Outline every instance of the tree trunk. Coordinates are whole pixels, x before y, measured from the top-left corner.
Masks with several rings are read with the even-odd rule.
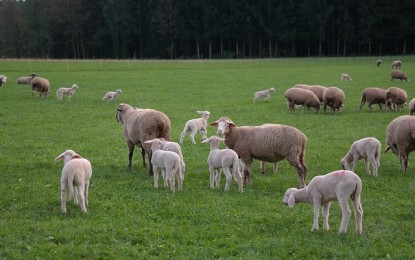
[[[212,57],[212,43],[210,39],[209,39],[208,43],[209,51],[209,59],[213,58]]]
[[[196,42],[196,46],[197,58],[200,59],[200,52],[199,41],[197,38]]]
[[[272,58],[272,40],[270,36],[269,39],[269,58]]]

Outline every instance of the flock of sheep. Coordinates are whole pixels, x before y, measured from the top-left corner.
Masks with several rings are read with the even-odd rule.
[[[222,169],[226,177],[225,191],[229,190],[232,179],[237,182],[239,191],[243,192],[243,183],[251,183],[251,166],[254,159],[259,160],[262,172],[266,161],[273,163],[275,173],[278,169],[278,162],[285,159],[296,169],[301,189],[289,188],[283,198],[283,203],[291,207],[296,203],[304,202],[314,204],[314,220],[312,230],[317,230],[320,209],[322,209],[324,230],[329,230],[328,218],[331,201],[339,201],[342,213],[342,219],[339,234],[345,234],[351,213],[347,200],[352,199],[354,208],[357,234],[362,234],[362,224],[363,210],[360,200],[362,181],[353,171],[358,161],[364,158],[367,174],[371,174],[368,164],[372,164],[373,176],[377,176],[380,163],[381,144],[376,138],[370,137],[355,141],[340,162],[343,169],[321,176],[316,176],[306,185],[307,168],[304,162],[304,158],[307,136],[295,127],[278,124],[265,124],[258,126],[238,126],[229,118],[223,116],[209,125],[217,127],[217,136],[207,137],[207,128],[210,111],[196,111],[201,117],[187,121],[181,134],[179,143],[171,142],[171,128],[170,119],[161,111],[137,108],[122,103],[117,107],[116,118],[123,128],[123,132],[128,148],[128,167],[131,168],[134,149],[137,145],[141,150],[143,166],[146,166],[146,154],[149,161],[148,174],[154,176],[154,188],[158,188],[158,178],[160,171],[166,187],[175,192],[176,178],[179,192],[183,187],[185,164],[180,145],[189,131],[191,143],[196,144],[195,136],[198,131],[202,136],[202,143],[210,143],[210,152],[207,159],[210,175],[210,189],[219,188]],[[64,163],[61,178],[61,211],[66,214],[66,191],[69,186],[70,196],[74,196],[74,202],[80,205],[82,211],[87,212],[89,181],[92,175],[91,163],[72,150],[68,150],[57,156],[55,161],[63,159]],[[341,112],[345,98],[344,92],[339,88],[314,85],[296,84],[285,92],[289,110],[294,112],[297,107],[314,108],[317,113],[322,105],[325,112],[328,105],[334,113]],[[408,167],[408,154],[415,149],[415,118],[406,114],[395,119],[387,127],[387,147],[384,152],[390,150],[399,156],[402,171],[406,172]],[[363,90],[361,99],[360,110],[366,101],[371,109],[371,104],[379,104],[381,110],[383,106],[393,110],[401,110],[406,102],[407,94],[403,89],[392,87],[386,90],[378,88],[368,88]],[[50,84],[48,80],[33,74],[28,77],[22,77],[17,80],[17,84],[32,84],[32,95],[38,91],[43,99],[50,94]],[[75,84],[70,88],[59,88],[56,93],[57,100],[61,100],[66,94],[69,100],[79,87]],[[275,91],[275,88],[254,92],[254,101],[261,99],[268,100]],[[101,101],[113,101],[123,91],[119,89],[115,92],[107,92]],[[405,73],[398,75],[397,70],[392,70],[391,80],[398,78],[404,81],[409,80]],[[415,109],[415,97],[409,104],[410,115]],[[344,73],[340,75],[342,81],[352,81],[351,77]],[[7,77],[0,74],[0,87],[6,83]],[[391,68],[401,68],[401,61],[395,61]],[[224,142],[226,149],[219,149],[219,142]],[[382,62],[378,59],[375,65],[380,66]]]

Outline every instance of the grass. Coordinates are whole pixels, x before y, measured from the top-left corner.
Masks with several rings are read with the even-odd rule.
[[[339,169],[341,159],[355,140],[369,136],[377,137],[385,148],[386,127],[393,119],[408,112],[379,111],[376,105],[371,113],[366,106],[359,112],[360,93],[364,88],[374,86],[385,88],[393,85],[406,89],[409,99],[415,96],[412,83],[389,82],[390,65],[393,59],[403,59],[403,68],[410,76],[415,64],[412,57],[383,57],[384,64],[379,69],[374,65],[376,57],[210,61],[132,61],[0,60],[0,72],[9,78],[7,85],[0,88],[0,195],[0,257],[13,259],[30,258],[179,258],[183,259],[222,258],[266,259],[275,258],[325,259],[414,259],[415,187],[414,168],[411,164],[407,175],[400,172],[398,158],[390,153],[382,154],[378,179],[364,174],[364,164],[360,162],[356,170],[363,180],[362,204],[364,209],[363,236],[356,235],[352,217],[346,236],[337,235],[341,217],[338,203],[333,203],[330,218],[331,230],[311,233],[313,211],[311,205],[300,204],[291,209],[280,203],[286,188],[299,186],[296,173],[286,160],[281,162],[278,175],[273,175],[270,163],[265,174],[259,174],[257,160],[253,166],[253,185],[244,187],[244,193],[239,193],[234,181],[228,194],[223,192],[224,182],[219,190],[210,190],[207,163],[209,144],[192,145],[187,135],[182,147],[187,169],[183,192],[172,193],[162,188],[155,190],[138,153],[134,156],[132,171],[126,169],[128,153],[120,124],[115,121],[116,106],[121,102],[144,108],[153,108],[165,112],[172,121],[172,140],[177,142],[186,120],[198,117],[195,110],[210,110],[210,122],[227,115],[239,126],[277,123],[295,126],[307,135],[306,163],[309,170],[307,179]],[[60,214],[60,177],[62,162],[53,162],[54,158],[66,149],[72,149],[90,160],[93,166],[88,213],[84,214],[69,201],[67,215]],[[296,83],[317,84],[342,87],[346,95],[346,105],[343,113],[337,115],[297,111],[289,113],[284,96],[285,90]],[[17,77],[34,73],[50,79],[53,95],[45,100],[31,96],[30,86],[14,84]],[[54,91],[61,86],[69,87],[76,82],[80,87],[71,102],[56,100]],[[253,103],[253,92],[273,87],[277,90],[269,101]],[[105,91],[124,90],[115,103],[103,103],[101,99]],[[348,72],[354,80],[347,83],[339,81],[341,72]],[[216,129],[209,126],[208,135],[214,134]]]

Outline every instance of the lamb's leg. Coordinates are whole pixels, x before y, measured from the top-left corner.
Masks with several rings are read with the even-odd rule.
[[[185,128],[182,132],[180,138],[179,144],[180,142],[180,144],[183,143],[184,138],[187,132],[187,127],[185,127]]]
[[[251,162],[249,163],[245,163],[244,174],[244,179],[245,183],[250,184],[252,184],[251,173]]]
[[[220,188],[220,181],[222,172],[222,168],[218,168],[220,169],[216,169],[215,172],[215,182],[214,187],[218,189]]]
[[[68,184],[66,179],[65,181],[61,181],[61,212],[65,214],[66,214],[67,210],[66,209],[66,191]]]
[[[357,193],[353,199],[353,204],[355,217],[356,227],[356,231],[358,234],[362,234],[362,227],[363,209],[360,200],[360,195],[357,195]]]
[[[154,170],[153,168],[154,174],[154,188],[158,188],[158,176],[159,174],[157,166],[153,166]]]
[[[261,161],[259,161],[259,165],[260,167],[259,168],[261,173],[265,173],[265,162]]]
[[[178,187],[178,191],[182,191],[182,188],[183,184],[184,176],[180,169],[177,170]]]
[[[319,214],[321,206],[320,202],[320,198],[316,199],[318,200],[314,200],[314,214],[313,225],[311,231],[313,232],[319,230],[319,224],[318,222],[319,218]]]
[[[339,230],[339,235],[344,234],[347,232],[347,228],[350,218],[351,212],[350,208],[348,204],[348,197],[344,196],[342,197],[338,197],[338,199],[342,214],[342,219],[341,224]]]
[[[224,173],[226,177],[226,183],[224,191],[226,192],[229,191],[230,186],[232,179],[232,175],[229,168],[227,167],[225,168],[223,168]]]
[[[322,210],[323,220],[323,229],[327,231],[329,230],[329,224],[328,220],[329,216],[329,213],[331,202],[326,202],[328,203],[323,204]]]
[[[197,132],[197,129],[192,129],[190,136],[191,141],[193,144],[197,144],[196,143],[194,139],[195,136]]]
[[[368,159],[370,158],[365,158],[364,161],[365,161],[365,165],[366,173],[369,175],[371,175],[369,162],[372,161],[372,158]]]
[[[175,193],[175,178],[174,174],[171,169],[167,170],[166,168],[166,173],[169,179],[171,191],[174,193]]]
[[[82,183],[78,188],[79,200],[82,213],[83,212],[87,212],[87,210],[85,206],[85,198],[84,194],[85,190],[84,191],[85,187]]]
[[[274,162],[273,165],[273,173],[277,174],[278,172],[278,162]]]
[[[88,203],[89,184],[89,181],[90,180],[86,181],[85,185],[85,189],[84,193],[85,195],[84,194],[85,198],[85,205],[88,205],[89,201]]]
[[[210,188],[213,189],[214,189],[215,185],[215,168],[214,170],[213,166],[209,166],[210,176]]]
[[[239,192],[243,192],[243,180],[241,172],[239,170],[235,170],[234,173],[234,177],[236,181],[238,184],[238,186]]]
[[[164,188],[168,188],[168,185],[169,177],[167,173],[164,169],[160,170],[163,172],[161,173],[164,183]]]

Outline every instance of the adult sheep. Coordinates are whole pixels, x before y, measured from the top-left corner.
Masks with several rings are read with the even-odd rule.
[[[226,117],[222,117],[209,125],[213,126],[217,126],[217,134],[225,138],[224,142],[227,147],[234,150],[238,155],[245,165],[244,169],[245,183],[251,183],[251,165],[254,158],[266,162],[278,162],[286,158],[296,170],[298,175],[301,188],[306,186],[306,181],[307,169],[304,161],[305,147],[307,142],[307,138],[302,132],[295,128],[290,126],[277,124],[266,124],[259,126],[247,126],[239,127],[230,119]]]
[[[323,96],[324,92],[327,88],[327,87],[319,85],[313,85],[311,86],[310,86],[309,90],[313,92],[318,98],[321,104],[322,102],[323,104]]]
[[[387,146],[385,152],[392,150],[393,153],[399,156],[400,164],[400,170],[405,173],[407,172],[408,164],[409,153],[415,150],[415,117],[408,115],[404,115],[395,119],[388,125],[386,135],[387,136],[386,141]]]
[[[381,59],[377,59],[376,62],[375,62],[377,67],[378,67],[382,64],[382,60]]]
[[[23,76],[18,78],[17,80],[17,84],[31,84],[32,79],[36,77],[37,75],[34,73],[32,73],[31,76]]]
[[[307,89],[297,88],[289,88],[285,93],[285,99],[286,97],[288,103],[288,107],[291,112],[295,112],[295,105],[301,105],[308,109],[312,107],[316,109],[316,114],[319,110],[321,104],[317,96],[311,91]]]
[[[400,68],[402,64],[403,63],[399,60],[394,61],[392,63],[391,68]]]
[[[400,79],[400,80],[405,82],[409,81],[408,77],[406,73],[399,70],[393,70],[391,73],[391,81],[394,81],[396,79]]]
[[[370,87],[372,88],[365,88],[362,93],[361,98],[360,106],[359,110],[361,110],[362,106],[367,102],[368,102],[368,106],[370,111],[371,111],[371,106],[374,104],[379,104],[379,107],[381,111],[384,104],[386,109],[386,92],[388,92],[384,89],[379,88],[375,87]]]
[[[157,110],[149,109],[134,108],[130,105],[122,103],[117,107],[116,118],[123,126],[123,133],[128,145],[129,153],[129,160],[128,167],[131,168],[134,149],[136,145],[142,149],[143,165],[146,168],[145,159],[145,153],[147,153],[150,164],[148,171],[149,176],[153,174],[153,166],[151,162],[152,153],[150,144],[144,144],[145,141],[157,138],[163,138],[168,141],[170,141],[170,136],[171,126],[169,118],[163,113]]]
[[[34,92],[39,92],[39,93],[42,98],[46,98],[51,92],[51,86],[48,80],[44,78],[40,77],[36,77],[31,80],[32,89],[32,96],[34,96]]]
[[[296,88],[307,89],[307,91],[310,87],[310,85],[304,84],[294,84],[296,85],[292,86],[292,88]]]
[[[337,112],[336,111],[340,112],[340,109],[344,106],[345,96],[344,92],[339,88],[335,87],[328,87],[323,94],[323,105],[324,113],[325,113],[327,105],[331,107],[333,113]]]
[[[385,101],[387,106],[390,110],[401,111],[403,107],[405,104],[407,97],[407,92],[403,89],[396,87],[391,87],[386,90],[386,101]]]
[[[413,98],[409,103],[409,114],[412,115],[414,114],[415,108],[415,98]]]

